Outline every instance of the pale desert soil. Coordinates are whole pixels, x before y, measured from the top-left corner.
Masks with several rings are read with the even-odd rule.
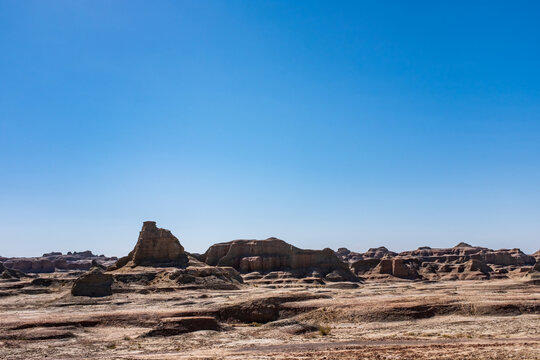
[[[331,289],[323,286],[270,288],[249,286],[237,291],[196,290],[158,291],[145,294],[128,292],[98,299],[71,296],[67,287],[0,297],[0,355],[1,359],[250,359],[540,359],[540,286],[514,280],[492,280],[488,281],[422,282],[367,282],[354,289]],[[297,323],[307,323],[327,328],[330,334],[322,335],[318,330],[297,335],[289,332],[290,326],[225,321],[223,331],[201,331],[168,337],[141,337],[165,317],[181,316],[185,312],[210,312],[231,304],[276,296],[294,297],[306,293],[320,298],[282,303],[280,317],[293,319]]]

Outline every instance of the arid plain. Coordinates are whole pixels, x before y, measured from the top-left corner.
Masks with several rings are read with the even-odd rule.
[[[480,250],[465,243],[453,249],[421,249],[422,256],[413,252],[394,254],[382,247],[363,254],[352,253],[345,249],[335,252],[296,249],[278,239],[246,240],[216,245],[204,254],[188,254],[171,233],[147,221],[133,251],[126,258],[114,259],[95,257],[88,261],[89,270],[56,268],[52,271],[33,273],[14,269],[17,260],[5,258],[0,286],[0,358],[5,359],[281,359],[540,359],[540,295],[536,257],[508,249],[509,256],[488,249]],[[86,263],[75,252],[67,261],[73,269]],[[48,259],[66,260],[66,255],[55,253]]]

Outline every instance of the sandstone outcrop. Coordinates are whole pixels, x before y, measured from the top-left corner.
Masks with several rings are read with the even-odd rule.
[[[214,266],[230,266],[245,274],[256,272],[262,274],[270,274],[274,272],[286,272],[294,277],[306,277],[310,276],[324,278],[329,281],[358,281],[347,266],[331,249],[317,250],[305,250],[297,248],[277,238],[270,238],[265,240],[236,240],[229,242],[216,244],[210,247],[201,257],[207,264]]]
[[[156,223],[152,221],[145,221],[143,225],[135,248],[125,257],[119,259],[116,264],[106,269],[108,273],[112,274],[115,284],[115,291],[127,292],[132,291],[161,291],[205,289],[220,290],[238,290],[244,281],[239,273],[233,267],[217,266],[209,266],[185,252],[179,241],[169,230],[157,228]]]
[[[187,266],[188,259],[184,249],[177,238],[167,229],[157,228],[155,221],[144,222],[135,248],[131,251],[127,257],[119,259],[114,268],[120,268],[125,266],[129,266],[133,267],[138,266],[183,267]]]
[[[102,297],[112,295],[113,275],[105,273],[100,268],[94,268],[89,271],[78,278],[74,283],[71,291],[72,295],[77,296]]]
[[[389,251],[383,247],[372,249],[357,256],[358,260],[350,262],[350,266],[355,274],[368,278],[379,278],[383,275],[406,279],[451,280],[459,280],[501,278],[507,277],[509,273],[518,269],[535,264],[535,258],[525,254],[518,249],[506,249],[494,250],[486,248],[472,246],[463,242],[451,248],[432,248],[425,246],[415,250],[402,252],[398,254]]]

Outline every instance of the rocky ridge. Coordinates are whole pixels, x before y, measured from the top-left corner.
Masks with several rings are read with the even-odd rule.
[[[415,250],[398,253],[394,253],[383,247],[369,250],[365,253],[352,253],[345,249],[339,249],[337,253],[343,260],[348,262],[354,273],[365,278],[377,279],[388,277],[415,280],[413,279],[435,280],[483,280],[493,278],[522,277],[524,272],[528,272],[536,262],[535,257],[524,253],[518,249],[505,249],[495,250],[470,245],[462,242],[452,248],[439,248],[421,247]]]

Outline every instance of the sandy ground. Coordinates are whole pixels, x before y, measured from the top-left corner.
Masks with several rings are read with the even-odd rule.
[[[70,296],[68,287],[36,289],[28,287],[26,291],[10,290],[16,283],[1,284],[9,295],[0,296],[0,359],[191,359],[475,359],[540,359],[540,286],[514,280],[493,280],[489,281],[420,282],[367,282],[354,289],[332,289],[322,286],[261,287],[249,286],[236,291],[154,289],[146,294],[128,292],[97,299]],[[166,317],[183,316],[185,312],[210,313],[229,305],[267,299],[273,297],[291,298],[280,304],[279,312],[281,320],[264,324],[223,320],[223,331],[201,331],[166,337],[141,337]],[[311,324],[318,330],[301,333],[290,331],[300,324]],[[306,301],[295,297],[307,293]],[[253,307],[243,311],[257,311]]]

